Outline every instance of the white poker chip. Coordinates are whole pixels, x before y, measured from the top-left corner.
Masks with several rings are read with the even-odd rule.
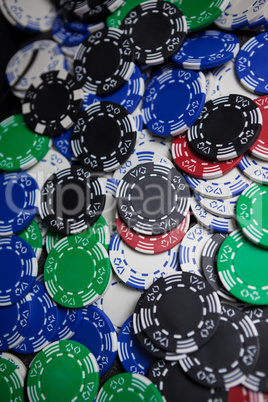
[[[11,25],[15,27],[23,30],[23,29],[16,21],[12,16],[13,15],[9,14],[8,10],[5,4],[5,0],[0,0],[0,9],[4,17]]]
[[[214,215],[207,211],[198,203],[197,199],[193,196],[191,199],[191,209],[196,219],[200,224],[204,226],[209,230],[213,230],[219,232],[225,233],[229,233],[237,229],[236,219],[232,218],[228,218],[220,216]]]
[[[14,54],[7,64],[5,73],[7,82],[8,82],[11,88],[24,71],[29,63],[34,52],[37,52],[36,56],[30,68],[12,89],[16,91],[15,94],[19,91],[26,92],[35,79],[43,73],[53,70],[59,70],[67,68],[66,60],[64,55],[61,50],[60,46],[54,41],[44,39],[46,40],[39,40],[31,43],[21,49]]]
[[[6,352],[0,352],[0,358],[3,359],[7,360],[14,364],[16,367],[15,371],[20,377],[23,381],[23,383],[26,379],[27,371],[27,369],[25,365],[16,355]]]
[[[198,223],[190,228],[186,234],[181,242],[179,249],[179,257],[180,267],[182,271],[196,274],[202,276],[201,261],[202,251],[206,243],[210,238],[213,234],[213,231],[209,231]]]
[[[216,215],[220,217],[231,218],[235,218],[235,210],[237,201],[239,196],[222,200],[218,199],[212,199],[201,196],[197,194],[195,194],[195,196],[199,203],[204,209],[212,214]]]
[[[144,137],[143,135],[144,129],[140,135],[139,140],[133,152],[138,153],[140,152],[155,153],[161,154],[162,156],[171,160],[172,158],[171,145],[171,141],[170,143],[166,142],[160,137],[154,137],[150,139],[146,139],[149,137]]]
[[[230,171],[223,176],[218,178],[209,180],[203,179],[199,179],[192,177],[188,175],[184,175],[185,179],[193,190],[196,193],[207,198],[218,199],[222,199],[231,198],[240,194],[241,194],[244,189],[250,185],[252,181],[247,178],[240,170],[239,168],[235,167]]]
[[[254,182],[266,185],[268,184],[268,162],[265,161],[257,158],[248,153],[243,155],[243,157],[239,164],[239,167],[246,176]]]

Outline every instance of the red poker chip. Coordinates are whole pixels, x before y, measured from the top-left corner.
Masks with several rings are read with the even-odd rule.
[[[154,236],[144,235],[139,234],[135,232],[126,226],[117,213],[116,214],[116,223],[118,232],[122,238],[129,246],[137,251],[148,254],[155,254],[164,252],[174,247],[182,240],[186,233],[189,227],[190,221],[190,211],[188,213],[182,222],[176,228],[169,232],[159,235]]]
[[[249,150],[254,156],[263,160],[268,161],[268,95],[264,95],[256,99],[254,99],[254,101],[259,107],[262,115],[263,121],[263,123],[261,131],[258,138]]]
[[[227,402],[268,402],[268,394],[266,394],[259,392],[255,392],[248,389],[240,385],[239,385],[229,389],[228,400]]]
[[[231,170],[238,165],[241,160],[243,155],[227,161],[213,161],[207,160],[202,158],[194,152],[191,148],[187,139],[187,133],[178,136],[174,138],[172,145],[172,154],[175,164],[186,173],[191,176],[198,178],[207,179],[213,179],[218,178],[222,176]]]

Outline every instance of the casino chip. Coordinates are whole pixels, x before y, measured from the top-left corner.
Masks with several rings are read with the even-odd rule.
[[[195,196],[199,203],[204,209],[212,214],[216,215],[220,217],[231,218],[235,218],[235,212],[236,204],[238,199],[238,195],[232,198],[228,198],[223,200],[217,199],[212,199],[206,198],[197,194],[195,194]]]
[[[75,333],[72,337],[72,341],[76,341],[87,347],[94,355],[98,363],[100,375],[105,374],[113,364],[117,354],[117,334],[109,317],[101,310],[97,307],[93,306],[89,306],[82,309],[82,315],[80,323]]]
[[[41,230],[36,220],[33,220],[28,227],[21,232],[16,235],[21,238],[27,242],[32,248],[34,252],[37,259],[37,261],[40,257],[42,252],[43,240]]]
[[[85,230],[97,220],[103,209],[105,201],[105,197],[103,185],[98,178],[93,176],[89,171],[82,167],[77,167],[73,166],[70,168],[62,170],[54,174],[47,180],[42,189],[41,194],[41,198],[40,215],[45,224],[53,230],[62,234],[72,234],[79,233]]]
[[[260,133],[262,125],[262,115],[258,106],[250,99],[241,95],[235,94],[211,100],[206,103],[200,115],[194,125],[189,128],[187,133],[187,137],[191,147],[199,154],[205,158],[213,160],[223,161],[235,158],[248,150],[254,143],[257,139]]]
[[[250,147],[250,151],[254,157],[256,157],[265,161],[268,162],[268,95],[266,95],[255,99],[255,103],[257,104],[260,109],[262,115],[263,121],[263,123],[261,131],[259,136],[254,144]]]
[[[133,324],[133,316],[131,315],[124,323],[120,331],[118,338],[118,354],[121,362],[126,371],[131,373],[140,374],[144,376],[147,376],[149,368],[155,359],[154,357],[143,348],[137,339],[134,333]]]
[[[98,242],[93,238],[89,238],[73,236],[69,236],[62,239],[56,244],[49,254],[44,267],[44,279],[46,288],[51,298],[61,305],[71,308],[77,308],[86,306],[93,303],[101,297],[109,285],[111,277],[111,268],[108,254],[102,244]]]
[[[267,288],[268,282],[267,265],[268,261],[267,250],[257,246],[245,237],[241,230],[236,230],[224,240],[218,253],[217,262],[217,267],[220,280],[227,291],[228,291],[235,297],[244,302],[259,305],[268,304]]]
[[[51,140],[47,137],[38,135],[29,130],[24,122],[21,114],[17,114],[8,117],[0,123],[0,168],[6,171],[17,171],[22,169],[24,170],[28,169],[39,162],[47,153],[51,145]]]
[[[195,70],[208,69],[221,65],[236,57],[240,48],[239,41],[235,35],[214,30],[208,30],[189,35],[186,39],[177,53],[172,58],[173,62],[180,68]]]
[[[0,255],[1,265],[0,274],[1,278],[0,283],[0,307],[10,305],[15,303],[22,299],[30,290],[37,275],[37,271],[38,269],[36,256],[31,246],[24,240],[16,236],[10,237],[0,237]]]
[[[184,371],[196,382],[207,387],[213,387],[229,389],[241,383],[245,378],[255,367],[260,352],[258,333],[256,328],[251,319],[242,313],[239,309],[227,304],[222,303],[221,308],[222,310],[219,324],[212,338],[198,350],[178,362]]]
[[[112,236],[109,252],[110,260],[114,271],[121,280],[130,286],[141,289],[147,289],[155,280],[164,275],[173,271],[177,271],[179,269],[178,256],[178,252],[179,246],[177,245],[169,250],[165,251],[160,254],[147,255],[138,253],[126,244],[120,236],[116,233]]]
[[[0,360],[1,369],[0,374],[0,389],[1,399],[4,401],[24,401],[24,380],[21,375],[18,371],[17,366],[12,362],[2,358]]]
[[[186,173],[193,177],[204,179],[213,179],[218,178],[222,176],[231,170],[238,165],[242,158],[242,155],[233,159],[226,161],[211,161],[207,160],[203,157],[196,153],[192,150],[187,139],[187,135],[185,133],[175,137],[172,143],[172,153],[173,159],[175,164]]]
[[[145,163],[133,168],[123,177],[118,186],[116,194],[118,212],[123,221],[132,229],[140,233],[147,235],[156,235],[165,233],[177,227],[187,215],[190,204],[190,195],[188,186],[182,175],[174,168],[170,168],[161,164]],[[159,202],[161,199],[161,207]]]
[[[31,297],[29,293],[24,297],[17,302],[11,305],[7,306],[1,306],[0,311],[0,319],[1,323],[0,330],[0,351],[11,349],[15,347],[21,343],[25,338],[30,328],[30,324],[31,316],[33,312],[32,310]]]
[[[190,228],[182,240],[179,250],[179,255],[180,269],[185,272],[193,273],[197,275],[203,276],[201,265],[201,259],[202,251],[205,245],[212,235],[212,231],[207,230],[203,225],[196,224]]]
[[[152,77],[147,84],[146,87],[142,109],[144,124],[154,133],[165,136],[172,135],[177,135],[182,133],[190,126],[195,123],[202,110],[205,103],[206,93],[206,85],[204,75],[190,70],[188,71],[178,69],[174,69],[166,72],[161,72],[161,70]],[[164,3],[164,0],[157,3]]]
[[[137,130],[135,122],[132,117],[123,106],[113,102],[102,101],[93,104],[88,107],[78,115],[77,122],[73,129],[71,139],[71,145],[74,156],[85,166],[92,171],[104,171],[108,172],[116,169],[128,159],[132,152],[136,142]]]
[[[204,247],[202,251],[201,259],[201,263],[202,271],[203,275],[208,282],[218,294],[218,295],[226,300],[235,302],[237,300],[231,296],[229,292],[226,291],[222,285],[218,275],[217,266],[217,256],[221,245],[226,238],[227,234],[220,233],[216,233],[211,237],[209,238]]]
[[[267,186],[253,184],[243,191],[243,192],[238,199],[236,207],[236,214],[237,220],[243,232],[248,239],[254,243],[263,247],[268,248],[268,228],[265,216],[268,206],[268,190]]]
[[[43,74],[31,84],[27,92],[22,107],[22,112],[26,125],[32,130],[37,133],[52,136],[60,134],[73,126],[75,120],[82,106],[83,100],[83,91],[78,86],[73,76],[65,70],[54,70]]]
[[[30,291],[31,301],[30,300],[32,310],[29,321],[29,330],[27,331],[25,339],[12,349],[17,353],[28,354],[37,352],[44,348],[53,338],[57,330],[59,322],[58,315],[58,307],[50,298],[46,292],[43,284],[36,281]]]
[[[162,396],[158,390],[152,382],[147,378],[139,374],[129,373],[122,373],[114,376],[107,380],[100,390],[96,398],[96,402],[100,402],[105,400],[114,401],[124,401],[128,400],[139,401],[146,401],[163,402]]]
[[[265,161],[253,156],[249,154],[245,154],[239,164],[239,166],[242,171],[248,178],[254,182],[255,182],[266,185],[268,184],[268,161]]]
[[[175,228],[169,232],[161,235],[151,236],[144,236],[135,232],[126,226],[117,213],[116,216],[116,221],[117,229],[119,234],[126,244],[135,250],[147,254],[155,254],[162,253],[171,249],[177,245],[183,238],[187,232],[189,227],[190,221],[190,213],[188,213],[182,222]],[[134,256],[137,256],[136,252]]]
[[[55,41],[61,45],[64,45],[70,47],[80,45],[81,42],[85,39],[86,39],[89,34],[89,32],[83,33],[74,32],[69,30],[67,26],[64,24],[62,12],[58,12],[58,13],[53,22],[52,29],[52,37]]]
[[[262,95],[268,93],[268,76],[263,64],[266,59],[267,55],[268,43],[268,39],[267,32],[263,32],[255,36],[248,41],[244,45],[241,49],[236,59],[236,71],[239,79],[242,85],[246,87],[251,92]]]
[[[219,200],[223,200],[234,197],[241,194],[247,187],[252,182],[236,167],[235,167],[225,175],[216,179],[211,180],[199,179],[194,178],[188,175],[183,175],[191,188],[198,194],[204,197]]]
[[[92,34],[82,42],[74,58],[74,73],[77,81],[84,92],[89,92],[98,95],[107,95],[114,92],[125,84],[130,78],[135,68],[134,59],[134,53],[128,38],[120,29],[108,28],[96,32]]]
[[[180,401],[189,401],[193,402],[208,401],[216,401],[227,402],[228,396],[228,392],[224,390],[205,387],[192,380],[181,368],[177,362],[168,362],[164,360],[156,360],[151,366],[149,372],[148,377],[157,387],[166,401],[176,401],[179,395]]]
[[[221,307],[220,301],[216,293],[210,285],[199,276],[188,272],[179,272],[166,275],[155,281],[145,293],[141,306],[140,313],[141,324],[142,328],[148,337],[153,340],[156,345],[168,351],[179,354],[187,353],[191,353],[197,350],[214,336],[219,323]]]
[[[80,324],[82,317],[82,309],[78,309],[72,308],[70,309],[62,306],[58,304],[57,306],[58,308],[58,313],[59,323],[57,331],[53,337],[52,342],[60,340],[65,340],[69,339],[74,335],[78,328]],[[41,281],[41,278],[38,279]],[[43,281],[43,277],[42,275],[42,279]]]
[[[82,401],[86,397],[88,402],[93,402],[97,394],[99,383],[99,371],[98,364],[93,354],[84,346],[77,342],[69,340],[61,340],[48,345],[37,355],[31,363],[27,379],[27,394],[30,402],[35,402],[41,399],[50,400],[73,400]]]

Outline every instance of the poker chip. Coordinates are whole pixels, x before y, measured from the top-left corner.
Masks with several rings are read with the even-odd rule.
[[[201,264],[203,276],[218,294],[222,298],[229,301],[235,301],[236,299],[230,295],[230,293],[226,291],[222,285],[218,275],[217,266],[217,256],[221,245],[226,238],[228,234],[220,233],[215,233],[209,238],[204,247],[202,251],[201,260]]]
[[[0,334],[0,352],[15,347],[21,343],[25,338],[30,327],[30,320],[32,312],[31,297],[29,293],[24,297],[17,302],[11,305],[5,306],[1,305],[0,314],[1,321]]]
[[[256,104],[250,99],[241,95],[235,94],[210,100],[205,105],[195,124],[190,127],[187,133],[187,137],[191,147],[199,154],[208,159],[215,160],[224,161],[238,156],[249,150],[258,137],[262,126],[262,116],[260,110]]]
[[[134,54],[128,37],[120,30],[112,28],[108,28],[96,32],[90,35],[80,46],[74,58],[74,73],[77,81],[83,91],[99,95],[107,95],[114,92],[125,84],[130,78],[135,68],[134,59]],[[109,63],[105,62],[108,58]]]
[[[172,156],[170,148],[170,144],[160,137],[153,137],[153,138],[145,133],[150,131],[148,130],[142,130],[142,131],[139,138],[138,143],[135,147],[135,152],[138,156],[141,152],[144,156],[146,152],[149,157],[153,153],[157,153],[161,155],[163,157],[171,160]]]
[[[1,149],[0,154],[0,168],[6,171],[17,171],[22,169],[25,170],[38,163],[47,153],[51,145],[51,141],[48,137],[37,135],[27,128],[24,122],[21,114],[17,114],[8,117],[0,123],[0,145]]]
[[[133,151],[136,142],[137,130],[136,125],[134,120],[124,107],[114,102],[103,101],[92,104],[79,114],[76,126],[74,126],[71,138],[71,145],[74,156],[85,166],[92,171],[113,171],[126,161]]]
[[[169,250],[158,254],[149,255],[138,253],[126,244],[116,232],[112,237],[109,252],[110,259],[112,267],[119,278],[128,285],[141,289],[146,289],[158,278],[172,271],[177,271],[179,268],[177,252],[178,253],[179,246],[177,245]]]
[[[81,322],[82,316],[82,309],[76,309],[74,308],[70,309],[62,306],[58,304],[57,306],[58,308],[58,315],[59,323],[57,331],[53,337],[52,342],[60,340],[65,340],[69,339],[74,335],[78,328]],[[43,281],[43,276],[42,279]]]
[[[190,221],[190,214],[188,213],[182,222],[175,228],[169,232],[162,235],[152,236],[144,236],[135,232],[126,226],[117,213],[116,216],[116,224],[118,232],[120,236],[126,244],[136,251],[147,254],[154,254],[163,253],[175,247],[183,238],[187,232],[189,227]],[[120,243],[121,246],[121,240],[117,239]],[[137,255],[135,252],[135,256]]]
[[[180,269],[185,272],[193,273],[197,275],[203,276],[201,265],[201,259],[202,251],[204,247],[207,242],[211,237],[213,235],[212,231],[209,231],[200,224],[196,224],[189,229],[184,237],[181,242],[179,250],[179,255]]]
[[[263,67],[263,61],[266,54],[268,44],[267,39],[268,41],[267,33],[265,32],[257,35],[252,38],[247,42],[244,45],[239,52],[236,59],[236,71],[239,79],[241,83],[245,88],[254,93],[262,95],[263,94],[267,94],[267,76]]]
[[[36,133],[51,136],[59,134],[73,126],[75,120],[82,106],[83,98],[83,91],[78,86],[73,76],[65,70],[55,70],[43,74],[31,84],[26,94],[22,108],[22,112],[24,120],[27,126]]]
[[[116,194],[118,213],[122,220],[132,229],[142,234],[149,235],[163,234],[173,229],[179,225],[186,216],[189,209],[190,197],[188,186],[182,175],[174,168],[170,168],[161,164],[145,163],[133,168],[123,177],[118,186]],[[159,202],[149,203],[153,194],[157,199],[161,188],[161,208]],[[143,197],[139,197],[141,193]]]
[[[268,248],[268,239],[266,223],[264,216],[268,199],[267,187],[255,184],[252,184],[249,188],[244,191],[243,192],[238,199],[236,207],[236,214],[237,220],[243,232],[247,238],[254,243],[266,248]]]
[[[66,25],[65,25],[63,20],[63,16],[61,12],[58,12],[58,13],[53,22],[52,28],[51,33],[52,31],[52,36],[55,41],[61,45],[70,46],[75,46],[80,45],[81,42],[85,39],[86,39],[89,34],[89,32],[83,33],[74,32],[70,31]]]
[[[191,209],[197,221],[208,229],[213,230],[218,232],[227,233],[234,231],[237,227],[235,219],[215,215],[207,211],[202,207],[194,196],[191,199]]]
[[[240,310],[228,304],[222,303],[222,310],[219,325],[213,337],[201,348],[192,354],[179,361],[182,368],[193,380],[207,387],[222,387],[228,390],[232,387],[240,384],[253,369],[257,361],[260,349],[257,329],[250,318],[242,313]],[[222,339],[223,335],[225,340],[223,346]],[[201,371],[203,375],[200,375]]]
[[[23,30],[24,30],[14,19],[11,14],[9,14],[8,10],[5,4],[5,2],[6,1],[2,0],[0,2],[0,9],[3,16],[10,24],[16,28]]]
[[[50,252],[45,264],[44,271],[44,279],[46,288],[51,298],[59,304],[71,308],[77,308],[89,305],[96,301],[105,291],[109,284],[111,276],[111,268],[108,254],[103,245],[92,238],[84,238],[80,239],[75,236],[70,236],[64,238],[58,242]],[[76,266],[75,270],[72,268]]]
[[[239,167],[246,176],[251,180],[258,183],[267,185],[268,183],[268,161],[261,160],[256,157],[252,156],[249,154],[245,154],[239,164]]]
[[[187,134],[182,134],[175,137],[172,143],[172,154],[174,162],[177,166],[190,176],[203,179],[213,179],[218,178],[222,176],[231,170],[238,165],[242,158],[242,155],[233,159],[225,161],[213,161],[207,160],[200,155],[194,152],[191,148],[187,139]]]
[[[35,220],[33,220],[28,227],[21,232],[16,235],[21,238],[27,242],[32,248],[37,259],[37,261],[40,257],[42,252],[43,241],[42,234],[40,228],[38,224]]]
[[[48,0],[27,0],[27,4],[23,0],[4,0],[4,2],[8,12],[15,21],[23,28],[31,31],[40,32],[50,31],[52,24],[56,14],[55,6]]]
[[[168,362],[164,360],[156,360],[151,366],[148,375],[149,379],[157,386],[165,400],[170,401],[175,400],[180,394],[180,399],[184,401],[188,400],[194,402],[201,400],[206,401],[219,400],[223,402],[227,402],[228,392],[224,390],[205,387],[192,380],[181,368],[177,362]]]
[[[52,339],[56,332],[58,327],[58,309],[56,304],[48,296],[42,283],[35,281],[35,282],[30,292],[32,313],[30,317],[29,329],[24,340],[15,347],[13,348],[14,352],[25,354],[34,353],[39,351],[45,347]]]
[[[218,199],[211,199],[203,197],[197,194],[195,194],[196,199],[197,199],[199,204],[207,211],[211,213],[220,217],[231,218],[235,218],[235,212],[236,204],[239,196],[235,196],[235,197],[222,200]]]
[[[236,196],[241,194],[243,190],[247,188],[252,182],[244,175],[241,172],[237,167],[235,167],[225,175],[219,178],[211,180],[201,179],[197,179],[192,177],[188,175],[184,175],[185,178],[190,187],[198,194],[204,197],[219,200],[224,200],[228,198],[232,198]]]
[[[96,402],[100,402],[104,400],[115,400],[122,401],[130,398],[134,400],[142,400],[159,402],[163,401],[162,397],[160,393],[153,383],[147,378],[139,374],[133,373],[122,373],[114,376],[107,380],[100,390],[97,396]]]
[[[50,177],[45,183],[42,189],[41,194],[40,216],[46,225],[53,230],[64,235],[79,233],[85,230],[97,220],[103,210],[105,199],[104,189],[100,180],[92,175],[89,171],[82,167],[77,167],[73,166],[70,168],[61,170]]]
[[[246,238],[241,230],[236,230],[227,237],[222,244],[218,253],[217,262],[217,266],[219,277],[225,289],[238,299],[244,302],[258,305],[267,304],[267,296],[266,287],[268,282],[266,266],[267,252],[264,248],[258,247]],[[259,274],[256,276],[256,271]]]
[[[256,157],[263,160],[267,162],[268,160],[268,120],[267,122],[268,116],[268,111],[266,112],[268,105],[268,96],[263,96],[254,100],[260,109],[262,115],[263,121],[263,125],[260,134],[255,143],[251,146],[250,151],[254,157]]]
[[[205,75],[189,70],[174,69],[161,73],[161,72],[155,74],[146,85],[142,109],[144,124],[154,133],[165,136],[172,135],[177,135],[182,133],[196,121],[202,110],[205,103],[206,93]],[[159,4],[164,2],[160,0]]]
[[[154,282],[146,292],[142,302],[140,313],[141,325],[144,331],[154,342],[157,345],[165,350],[178,354],[191,353],[197,350],[209,340],[214,335],[219,323],[221,307],[219,298],[213,288],[199,276],[188,272],[179,272],[168,274]],[[196,313],[189,316],[188,312],[192,304],[191,312],[195,311]]]
[[[236,36],[229,33],[225,33],[214,30],[208,30],[192,34],[188,36],[177,53],[172,58],[173,61],[178,67],[186,69],[197,70],[211,68],[221,65],[236,57],[240,48],[239,42]]]
[[[24,381],[20,374],[18,373],[16,365],[12,362],[5,359],[1,359],[0,362],[1,366],[0,379],[0,390],[2,399],[7,401],[24,400]]]
[[[98,365],[94,356],[86,347],[77,342],[69,340],[62,340],[53,343],[45,347],[34,359],[31,363],[27,379],[27,393],[28,397],[31,402],[37,401],[43,398],[50,400],[63,398],[66,400],[76,399],[81,401],[86,394],[88,402],[94,401],[98,390],[99,382],[99,372]]]
[[[122,327],[119,334],[118,339],[118,354],[121,362],[126,371],[130,373],[139,374],[146,376],[148,372],[150,365],[154,362],[154,357],[143,348],[136,338],[134,333],[133,324],[133,318],[131,315],[125,322]]]
[[[2,363],[4,363],[3,359],[8,361],[15,365],[16,369],[15,368],[15,372],[23,381],[24,382],[26,378],[27,373],[27,369],[25,365],[18,357],[13,354],[5,352],[1,352],[0,355],[1,362]]]
[[[75,333],[72,337],[72,341],[78,342],[90,349],[97,361],[99,368],[100,375],[104,374],[113,364],[117,354],[117,335],[112,323],[108,316],[101,310],[97,307],[93,306],[89,306],[82,309],[82,315],[80,323]]]

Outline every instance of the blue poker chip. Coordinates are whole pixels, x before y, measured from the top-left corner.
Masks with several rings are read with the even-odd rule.
[[[52,340],[52,342],[60,340],[66,340],[71,338],[75,333],[80,324],[82,316],[82,309],[75,309],[77,308],[71,309],[67,308],[61,305],[58,305],[59,321],[59,326],[57,331]]]
[[[117,355],[117,334],[111,321],[105,313],[97,307],[91,305],[82,309],[82,316],[80,324],[74,335],[71,339],[80,343],[87,347],[94,355],[99,365],[100,374],[104,374],[112,365]]]
[[[135,65],[134,70],[129,80],[120,88],[115,92],[107,96],[101,97],[101,100],[111,101],[120,104],[126,108],[129,113],[132,113],[136,109],[143,97],[145,89],[144,79],[143,78],[140,69]]]
[[[166,72],[161,72],[152,77],[146,87],[142,111],[144,122],[148,129],[157,134],[165,136],[172,135],[177,135],[185,131],[197,120],[204,106],[206,97],[206,81],[204,75],[190,70],[173,69]]]
[[[4,173],[0,174],[0,236],[9,236],[20,232],[26,228],[32,221],[37,214],[40,202],[40,191],[36,182],[29,174],[23,171],[10,173]]]
[[[0,238],[0,262],[1,260],[0,269],[0,307],[10,305],[17,302],[25,296],[31,289],[37,274],[38,269],[36,256],[32,248],[28,242],[16,236]]]
[[[9,306],[3,307],[0,308],[0,320],[1,324],[0,329],[0,351],[7,350],[13,348],[22,342],[25,338],[29,329],[32,311],[31,302],[31,297],[29,293],[25,297],[18,302]]]
[[[124,323],[120,331],[118,338],[118,353],[120,360],[126,371],[132,373],[147,376],[151,364],[155,361],[155,357],[142,347],[140,343],[134,333],[133,324],[133,316],[131,315]]]
[[[235,58],[239,51],[240,46],[238,38],[234,35],[230,33],[225,33],[214,30],[208,30],[192,34],[186,39],[177,53],[172,58],[174,63],[181,68],[196,70],[212,68],[221,65],[234,58]]]
[[[59,326],[59,317],[58,308],[55,302],[48,295],[43,284],[37,281],[36,281],[33,286],[30,293],[31,299],[32,297],[31,304],[32,312],[30,320],[30,326],[25,338],[20,344],[12,349],[16,352],[24,354],[34,353],[39,351],[45,347],[53,338]]]
[[[266,67],[265,61],[267,57],[268,49],[268,35],[266,31],[253,37],[243,45],[237,56],[236,61],[236,71],[241,84],[250,91],[257,94],[268,94],[268,75]]]
[[[62,45],[71,46],[79,45],[89,34],[89,32],[85,33],[82,33],[74,32],[68,29],[68,28],[64,23],[63,17],[61,12],[59,12],[54,20],[52,27],[52,36],[54,40],[58,43]]]

